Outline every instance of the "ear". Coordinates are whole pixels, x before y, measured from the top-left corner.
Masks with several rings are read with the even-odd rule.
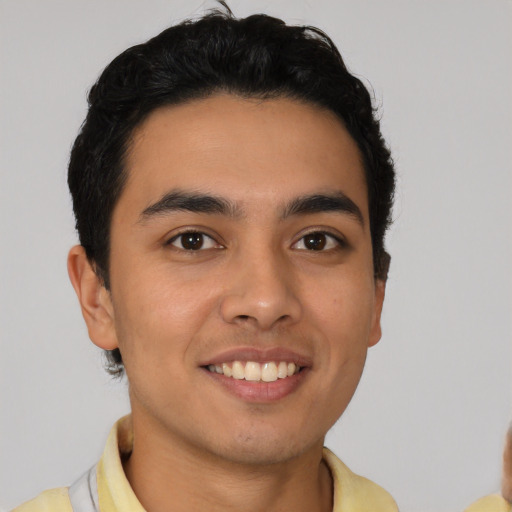
[[[382,334],[381,327],[381,315],[385,296],[386,280],[384,279],[376,278],[375,280],[374,315],[372,321],[371,329],[369,339],[368,348],[376,345],[381,338]]]
[[[82,246],[76,245],[69,251],[67,264],[69,277],[79,300],[83,316],[86,323],[91,341],[99,347],[106,350],[112,350],[118,347],[117,337],[115,330],[114,313],[109,291],[105,287],[91,265]]]

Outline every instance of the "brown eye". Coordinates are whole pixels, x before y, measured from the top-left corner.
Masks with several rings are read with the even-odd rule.
[[[218,245],[212,238],[205,234],[200,232],[186,232],[173,237],[169,242],[169,244],[176,248],[187,251],[196,251],[213,248]]]
[[[204,241],[203,239],[203,235],[199,233],[187,233],[181,236],[181,243],[183,248],[187,250],[196,250],[200,249],[203,245]]]
[[[326,251],[342,247],[344,245],[343,241],[333,235],[325,232],[318,231],[307,234],[292,246],[294,249],[312,251]]]
[[[305,248],[309,250],[313,250],[317,251],[325,248],[327,241],[327,236],[323,233],[313,233],[305,236],[304,239],[304,244]]]

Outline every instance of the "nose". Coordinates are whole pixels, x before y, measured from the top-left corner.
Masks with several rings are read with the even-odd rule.
[[[279,325],[292,324],[298,321],[302,312],[302,307],[297,292],[298,284],[290,264],[284,256],[275,254],[271,251],[262,251],[257,254],[245,255],[240,255],[230,270],[229,284],[223,295],[221,303],[221,314],[224,320],[229,323],[242,325],[252,325],[261,330],[269,330]]]

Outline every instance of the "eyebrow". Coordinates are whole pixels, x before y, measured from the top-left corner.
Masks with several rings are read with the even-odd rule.
[[[169,214],[178,211],[186,211],[201,214],[213,214],[227,216],[232,218],[243,217],[243,210],[239,205],[225,198],[201,193],[174,190],[164,195],[161,199],[144,209],[140,216],[139,223],[152,218]],[[305,195],[294,199],[285,206],[281,216],[283,220],[291,216],[304,215],[328,212],[337,212],[347,214],[355,218],[364,227],[364,218],[360,209],[344,192],[339,191],[331,194],[319,194]]]
[[[282,215],[283,219],[293,215],[299,215],[312,214],[326,212],[337,212],[347,214],[353,217],[364,227],[364,218],[360,209],[355,202],[342,192],[339,191],[332,194],[318,194],[301,196],[291,201],[286,207]]]
[[[187,192],[179,190],[173,190],[165,195],[158,201],[144,209],[140,216],[140,221],[144,221],[154,217],[165,215],[177,211],[186,211],[194,213],[211,214],[217,214],[232,217],[236,217],[240,216],[240,210],[235,204],[224,198],[201,193]]]

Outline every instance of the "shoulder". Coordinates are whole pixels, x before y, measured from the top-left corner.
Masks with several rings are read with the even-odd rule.
[[[327,449],[324,449],[324,459],[330,469],[334,485],[334,512],[349,510],[356,510],[359,512],[374,512],[377,510],[380,512],[398,512],[398,508],[395,501],[389,493],[377,484],[366,478],[354,473],[331,452]]]
[[[467,508],[464,512],[512,512],[512,508],[511,504],[506,501],[503,497],[498,494],[494,494],[482,498],[477,501]]]
[[[72,512],[72,510],[67,487],[62,487],[44,491],[38,496],[14,509],[12,512]]]

